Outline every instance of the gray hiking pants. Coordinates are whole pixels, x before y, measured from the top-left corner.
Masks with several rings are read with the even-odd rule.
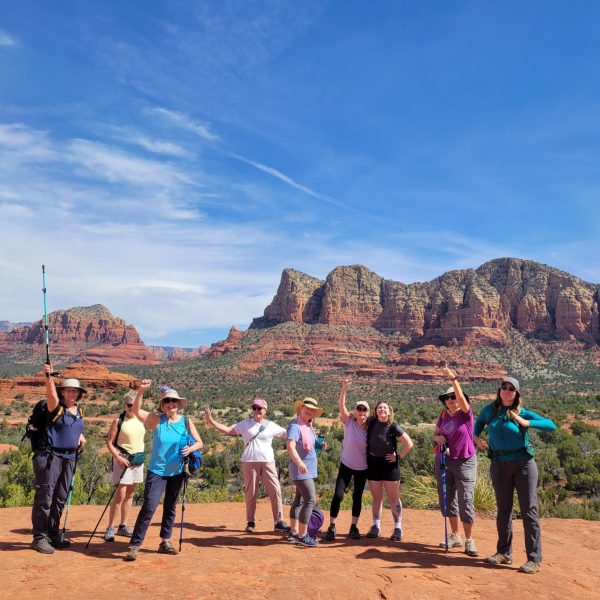
[[[446,461],[446,515],[450,517],[460,516],[461,523],[473,524],[475,519],[474,494],[477,470],[477,455],[473,456],[467,459]],[[435,460],[435,469],[440,507],[443,515],[443,495],[441,469],[440,460]]]
[[[308,524],[313,510],[317,503],[315,483],[315,479],[307,479],[305,480],[293,480],[296,487],[296,493],[290,508],[290,519],[297,520],[303,524]]]
[[[45,538],[54,540],[58,535],[62,512],[67,499],[75,463],[75,458],[64,458],[45,452],[36,452],[33,457],[34,484],[35,492],[32,510],[32,525],[34,541]]]
[[[516,488],[524,530],[527,559],[536,562],[541,562],[542,558],[541,543],[541,533],[537,502],[537,491],[538,471],[536,463],[532,458],[528,460],[509,461],[491,460],[490,473],[495,493],[497,506],[497,528],[498,534],[497,551],[508,556],[512,556],[512,535],[513,493]]]

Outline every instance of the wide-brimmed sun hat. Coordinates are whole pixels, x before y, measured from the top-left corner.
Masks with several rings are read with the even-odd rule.
[[[68,378],[63,380],[60,384],[56,385],[56,389],[60,391],[69,388],[74,389],[78,389],[82,394],[87,394],[87,390],[83,387],[81,385],[79,380],[75,378]]]
[[[173,389],[168,389],[170,390],[165,391],[162,396],[160,401],[159,406],[162,405],[165,400],[170,399],[178,399],[178,409],[184,409],[187,404],[187,399],[179,396],[177,391]]]
[[[304,406],[314,410],[318,413],[316,415],[317,417],[323,414],[324,410],[323,408],[318,406],[318,403],[316,399],[309,397],[307,397],[302,400],[299,400],[294,403],[293,408],[296,413],[298,413],[300,409]]]

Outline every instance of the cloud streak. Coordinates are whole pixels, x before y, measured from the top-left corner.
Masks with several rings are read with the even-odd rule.
[[[196,122],[186,115],[180,112],[174,111],[159,107],[150,110],[156,114],[176,125],[181,128],[192,132],[201,138],[212,142],[220,140],[219,136],[211,132],[207,125]]]

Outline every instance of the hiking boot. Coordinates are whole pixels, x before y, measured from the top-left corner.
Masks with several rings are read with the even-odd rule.
[[[335,540],[336,532],[336,528],[335,524],[330,524],[324,537],[325,542],[326,541],[333,541]]]
[[[496,553],[495,555],[489,556],[485,558],[485,562],[495,565],[506,564],[512,564],[512,559],[511,557],[501,553]]]
[[[115,535],[114,528],[112,527],[108,527],[105,532],[103,538],[105,541],[109,542],[113,542],[115,539]]]
[[[128,554],[124,557],[124,561],[135,561],[138,557],[138,555],[140,547],[139,545],[133,545],[129,547],[129,549]]]
[[[372,525],[370,529],[366,535],[367,538],[377,538],[379,535],[379,529],[376,525]]]
[[[290,532],[291,531],[291,527],[284,521],[278,521],[274,526],[274,531],[286,532]]]
[[[298,534],[295,534],[290,531],[287,537],[287,541],[291,543],[294,543],[299,540],[299,538]]]
[[[541,563],[533,561],[528,561],[518,569],[519,571],[527,574],[534,574],[540,572]]]
[[[133,532],[128,525],[124,524],[120,524],[118,527],[117,534],[126,537],[131,538],[133,533]]]
[[[302,537],[297,539],[296,541],[296,545],[299,545],[305,547],[313,548],[318,547],[318,543],[316,539],[313,538],[307,534],[306,534]]]
[[[479,555],[479,553],[476,547],[474,539],[465,539],[465,552],[468,556],[475,557]]]
[[[70,541],[65,539],[61,539],[60,537],[58,537],[50,539],[50,544],[56,549],[64,549],[70,547],[71,543]]]
[[[173,546],[170,540],[164,540],[159,544],[158,551],[160,553],[172,555],[174,555],[178,554],[178,550]]]
[[[447,546],[445,541],[440,543],[440,547],[447,548],[462,547],[463,543],[460,535],[453,533],[448,534]]]
[[[352,524],[349,531],[349,537],[352,539],[356,540],[361,539],[361,536],[356,524]]]
[[[31,548],[43,554],[51,554],[56,551],[47,538],[40,538],[38,539],[34,539],[31,545]]]
[[[255,528],[255,522],[251,521],[249,522],[247,522],[247,527],[246,525],[245,531],[250,533],[254,532]]]

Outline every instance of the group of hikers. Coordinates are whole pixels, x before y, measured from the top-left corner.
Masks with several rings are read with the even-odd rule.
[[[513,496],[516,489],[524,529],[527,560],[519,570],[530,575],[539,571],[542,558],[537,493],[538,472],[528,431],[531,427],[549,432],[557,427],[552,421],[522,407],[519,380],[507,376],[500,381],[494,401],[483,408],[475,421],[468,397],[463,391],[455,372],[446,367],[443,374],[452,385],[438,397],[443,406],[432,436],[440,507],[452,530],[440,544],[443,548],[463,548],[467,556],[479,556],[472,532],[475,519],[474,497],[478,448],[490,456],[490,475],[496,498],[498,539],[495,553],[484,560],[493,565],[512,564],[512,532]],[[172,388],[164,388],[156,412],[146,412],[142,407],[143,395],[152,382],[144,379],[124,399],[124,412],[111,423],[106,442],[113,459],[112,480],[115,488],[104,538],[109,543],[118,535],[131,539],[125,561],[135,561],[153,516],[164,494],[158,553],[177,554],[178,550],[171,541],[178,498],[187,478],[186,459],[204,446],[192,419],[182,414],[187,401]],[[319,451],[325,445],[313,426],[324,410],[313,397],[294,402],[295,417],[286,429],[267,419],[268,403],[258,397],[251,403],[251,416],[231,426],[217,422],[208,407],[204,413],[205,424],[226,435],[242,437],[244,448],[241,458],[246,504],[246,531],[250,533],[256,529],[256,506],[261,481],[270,499],[275,531],[285,533],[289,542],[312,549],[320,545],[308,525],[317,503],[316,486]],[[386,401],[378,401],[372,415],[369,403],[362,399],[355,401],[353,411],[347,408],[347,393],[352,379],[343,380],[337,406],[344,430],[341,458],[329,515],[330,521],[323,538],[327,543],[337,538],[336,522],[345,492],[353,481],[350,539],[361,539],[358,523],[361,512],[363,493],[367,480],[372,497],[372,524],[365,537],[374,539],[380,536],[384,493],[387,498],[393,518],[392,542],[403,540],[400,465],[414,445],[408,434],[394,420],[393,408]],[[86,391],[75,378],[55,384],[50,365],[45,365],[48,423],[43,440],[34,454],[35,495],[32,511],[33,549],[48,555],[71,544],[58,531],[79,453],[85,444],[84,425],[78,403]],[[284,438],[289,456],[289,475],[296,489],[287,524],[284,519],[281,492],[272,443],[274,438]],[[141,507],[132,530],[127,523],[136,485],[144,481],[144,429],[154,432]],[[459,530],[459,521],[464,531],[464,541]],[[480,436],[487,428],[487,441]]]

